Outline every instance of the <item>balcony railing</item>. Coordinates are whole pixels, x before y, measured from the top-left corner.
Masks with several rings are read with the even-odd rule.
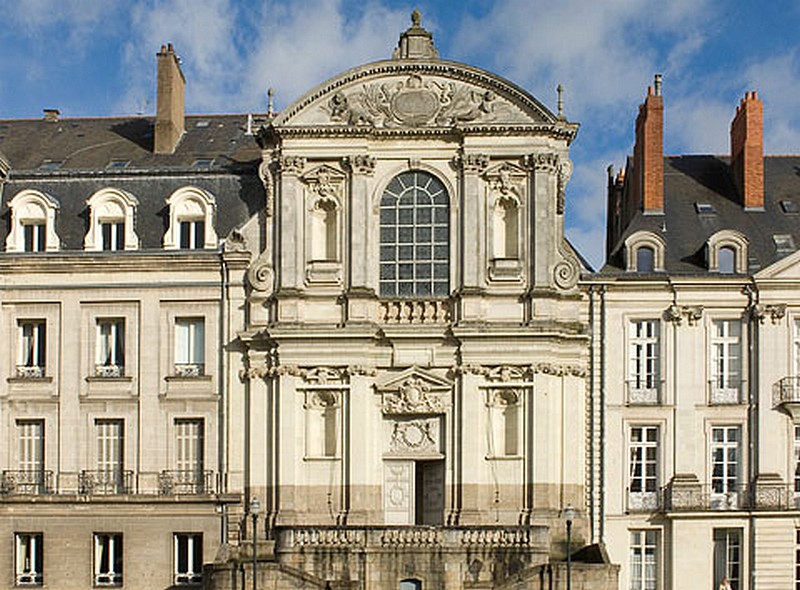
[[[203,573],[176,573],[174,576],[174,584],[177,586],[198,586],[202,584],[203,580]]]
[[[674,486],[670,484],[661,488],[660,509],[666,511],[721,511],[744,510],[800,510],[800,490],[795,491],[795,484],[773,484],[767,485],[738,485],[724,491],[712,485]]]
[[[159,494],[164,495],[201,495],[214,493],[215,489],[214,482],[214,471],[190,470],[164,470],[159,475]]]
[[[49,470],[4,470],[0,482],[0,492],[4,494],[14,494],[35,495],[48,494],[52,493],[53,487],[53,472]]]
[[[16,365],[16,377],[22,379],[40,379],[45,377],[45,367],[37,365]]]
[[[628,488],[627,493],[627,512],[652,512],[660,510],[663,494],[659,491],[632,491]]]
[[[547,526],[515,527],[469,526],[465,527],[434,527],[422,526],[363,527],[295,527],[279,529],[277,540],[279,546],[285,548],[308,547],[364,547],[368,548],[389,547],[434,547],[449,548],[472,547],[520,547],[547,550],[549,531]]]
[[[15,578],[15,582],[17,586],[43,586],[43,575],[41,572],[33,571],[26,571],[17,574]]]
[[[742,403],[742,382],[730,380],[725,383],[719,383],[716,379],[709,382],[709,404],[714,405],[733,405]]]
[[[178,377],[200,377],[204,375],[204,363],[176,363],[174,367],[174,374]]]
[[[106,470],[91,471],[85,470],[80,472],[78,480],[80,494],[89,495],[98,495],[131,494],[133,491],[133,470]]]
[[[800,377],[796,376],[785,376],[773,385],[773,408],[788,403],[800,403]]]
[[[97,364],[95,367],[95,377],[104,378],[119,378],[124,376],[124,365],[115,365]]]
[[[421,324],[444,323],[450,321],[452,315],[450,302],[446,300],[410,300],[401,299],[397,300],[381,300],[379,308],[379,322],[386,324]]]
[[[660,394],[661,384],[657,382],[648,387],[646,384],[639,383],[635,380],[627,380],[626,385],[628,390],[628,394],[627,398],[630,405],[656,405],[661,403]]]

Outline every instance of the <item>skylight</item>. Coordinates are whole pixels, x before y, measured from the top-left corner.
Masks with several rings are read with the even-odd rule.
[[[714,206],[710,203],[706,203],[696,202],[695,207],[697,214],[702,215],[712,215],[716,213]]]
[[[44,170],[54,170],[58,169],[62,166],[63,162],[61,161],[45,160],[40,164],[39,169]]]
[[[793,238],[790,234],[777,234],[772,236],[778,253],[787,253],[794,252],[796,248],[794,243]]]
[[[107,166],[107,168],[112,169],[121,169],[125,168],[129,165],[130,161],[128,160],[111,160]]]
[[[800,213],[800,208],[796,202],[791,200],[781,200],[780,203],[782,209],[784,213],[789,214],[795,214]]]
[[[210,158],[201,158],[193,161],[192,167],[197,168],[207,168],[211,166],[214,160]]]
[[[207,120],[200,120],[196,122],[196,127],[201,128],[205,128],[209,127],[211,121]]]

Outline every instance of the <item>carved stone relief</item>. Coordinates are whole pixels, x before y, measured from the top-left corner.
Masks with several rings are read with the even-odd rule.
[[[339,406],[339,392],[328,390],[305,390],[305,400],[304,409],[314,409],[323,410],[329,408],[333,408]]]
[[[455,157],[454,160],[454,164],[456,168],[460,168],[467,174],[483,174],[489,166],[490,161],[490,157],[485,154],[466,153]]]
[[[439,414],[444,412],[444,406],[439,392],[432,391],[428,383],[416,377],[409,377],[395,390],[383,392],[383,414]]]
[[[412,73],[404,78],[394,78],[362,85],[357,89],[349,92],[339,91],[329,98],[322,108],[332,122],[352,126],[366,126],[380,128],[405,127],[446,126],[469,123],[521,122],[521,113],[507,101],[499,98],[495,92],[460,82]]]
[[[390,452],[405,454],[423,454],[428,455],[439,452],[440,422],[439,418],[430,418],[406,421],[397,421],[393,422],[389,448]]]
[[[300,175],[306,166],[306,158],[298,156],[281,156],[279,162],[279,168],[284,174]]]
[[[358,155],[350,156],[343,159],[343,165],[349,167],[353,174],[370,176],[374,173],[376,162],[375,158],[366,154],[360,154]]]

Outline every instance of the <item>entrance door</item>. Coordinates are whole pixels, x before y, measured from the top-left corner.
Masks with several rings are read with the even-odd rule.
[[[431,525],[443,525],[444,499],[444,461],[438,460],[436,461],[420,461],[416,463],[416,507],[415,518],[416,524]]]

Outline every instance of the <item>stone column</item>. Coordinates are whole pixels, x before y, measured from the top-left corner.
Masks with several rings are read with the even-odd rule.
[[[550,269],[557,261],[557,253],[559,233],[557,225],[563,221],[562,217],[556,216],[554,205],[556,201],[558,164],[558,156],[552,153],[530,154],[526,159],[531,172],[529,228],[531,232],[529,260],[530,268],[530,288],[550,288],[553,282]]]
[[[489,166],[489,156],[482,154],[464,154],[455,161],[461,168],[461,223],[463,230],[461,234],[461,274],[462,278],[461,293],[461,307],[458,316],[461,321],[477,321],[481,319],[482,313],[480,295],[485,285],[486,245],[486,230],[485,199],[481,177]]]
[[[370,307],[368,301],[375,298],[372,273],[373,249],[378,247],[370,243],[370,227],[373,223],[372,209],[370,201],[370,186],[375,167],[375,158],[365,154],[345,158],[344,164],[350,169],[351,178],[350,202],[348,224],[349,230],[348,257],[348,266],[349,270],[347,322],[365,322],[371,319]]]

